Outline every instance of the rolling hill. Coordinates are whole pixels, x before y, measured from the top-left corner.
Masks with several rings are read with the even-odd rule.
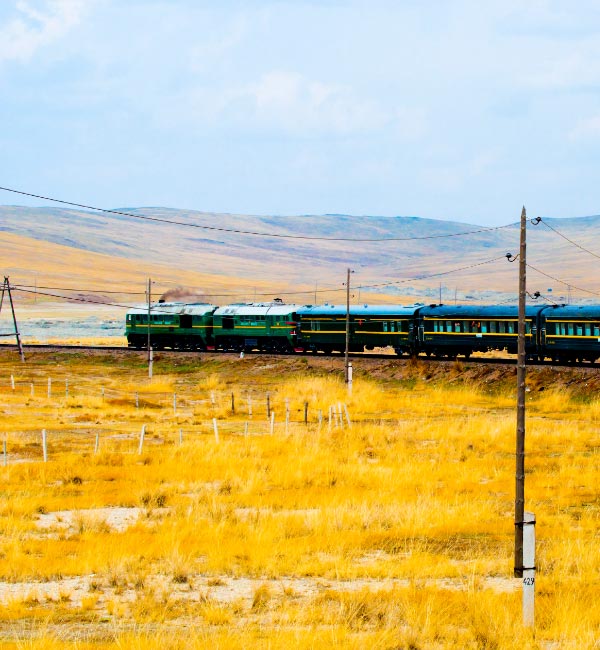
[[[2,245],[2,268],[13,284],[80,289],[75,295],[112,302],[143,301],[144,283],[149,276],[156,280],[155,296],[171,290],[177,295],[188,293],[219,303],[237,300],[269,299],[280,294],[290,302],[341,301],[345,298],[344,282],[347,268],[353,268],[353,301],[379,299],[387,302],[439,300],[440,286],[444,302],[472,300],[494,301],[515,299],[517,286],[517,264],[509,264],[503,255],[518,252],[519,227],[515,226],[489,230],[468,224],[419,218],[335,215],[279,217],[206,213],[166,208],[122,208],[129,216],[59,208],[0,206],[0,241]],[[543,220],[561,233],[563,238],[543,224],[528,226],[528,288],[554,298],[596,300],[600,289],[600,280],[594,272],[596,259],[573,242],[600,255],[600,216],[583,218]],[[339,241],[343,238],[381,241]],[[31,293],[22,298],[31,303]]]

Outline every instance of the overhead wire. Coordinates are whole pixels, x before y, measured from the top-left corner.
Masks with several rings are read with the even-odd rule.
[[[359,290],[373,288],[377,288],[437,277],[459,272],[486,265],[505,258],[503,255],[491,259],[452,269],[427,275],[421,275],[416,277],[382,283],[356,286],[354,290]],[[139,305],[130,305],[99,300],[93,300],[89,298],[75,297],[55,294],[42,291],[23,288],[24,285],[10,285],[13,290],[25,293],[39,295],[84,303],[111,306],[128,309],[132,309],[139,308]],[[314,290],[305,291],[289,292],[288,294],[279,292],[280,295],[292,295],[304,293],[314,294]],[[337,292],[347,292],[346,287],[323,290],[330,293]],[[160,311],[160,307],[152,309],[155,313]],[[86,289],[78,289],[72,291],[84,292]],[[206,292],[208,296],[220,295]],[[271,295],[278,292],[271,292],[267,295]],[[86,290],[90,292],[93,290]]]
[[[574,284],[561,279],[551,275],[547,273],[528,263],[527,262],[526,266],[536,272],[544,276],[568,287],[580,291],[593,295],[600,296],[600,293],[574,285]]]
[[[581,245],[568,237],[562,233],[557,229],[549,224],[546,220],[542,218],[538,218],[540,222],[544,224],[547,228],[554,232],[557,235],[572,245],[600,260],[600,255],[597,254]]]
[[[128,217],[147,221],[221,232],[275,238],[314,241],[368,242],[388,242],[442,239],[496,231],[516,226],[517,222],[495,227],[483,228],[465,232],[407,237],[363,238],[337,237],[321,237],[275,233],[269,233],[247,230],[204,225],[136,214],[117,210],[101,208],[93,206],[36,194],[0,186],[0,190],[34,198],[94,211]]]

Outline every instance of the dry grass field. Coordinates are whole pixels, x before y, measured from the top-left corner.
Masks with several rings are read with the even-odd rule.
[[[530,371],[528,397],[526,507],[538,516],[536,634],[522,629],[520,581],[512,578],[514,474],[514,369],[468,364],[357,360],[353,395],[346,394],[340,359],[211,356],[156,354],[153,380],[149,380],[143,353],[30,351],[24,365],[12,349],[0,353],[1,435],[6,451],[0,458],[0,640],[5,648],[334,648],[427,649],[594,648],[600,635],[599,471],[600,413],[597,370]],[[43,457],[42,432],[46,429],[47,459]]]

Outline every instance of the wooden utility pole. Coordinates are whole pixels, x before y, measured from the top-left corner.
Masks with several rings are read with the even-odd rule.
[[[148,319],[147,328],[147,351],[148,363],[150,363],[151,357],[151,280],[152,279],[148,278],[147,291],[147,321]]]
[[[523,541],[524,507],[525,457],[525,404],[526,370],[525,323],[526,311],[526,211],[524,206],[521,213],[520,232],[519,277],[518,326],[517,393],[516,463],[515,516],[514,571],[514,577],[523,578]]]
[[[345,342],[345,383],[348,383],[349,379],[349,361],[348,357],[349,353],[350,329],[350,275],[352,272],[350,268],[347,269],[346,296],[346,319]]]
[[[9,280],[9,276],[5,276],[2,288],[2,295],[0,299],[0,312],[1,312],[5,291],[8,295],[11,308],[12,315],[14,327],[14,332],[20,356],[22,362],[25,362],[25,358],[23,348],[21,341],[16,318]],[[6,336],[11,336],[7,334]]]

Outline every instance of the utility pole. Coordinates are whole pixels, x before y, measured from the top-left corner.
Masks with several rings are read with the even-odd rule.
[[[2,295],[0,299],[0,313],[2,307],[5,291],[8,293],[11,309],[14,327],[14,331],[20,356],[22,362],[25,362],[25,358],[23,348],[21,341],[16,318],[9,280],[9,276],[4,276],[4,282],[2,288]]]
[[[518,326],[517,393],[516,463],[515,517],[514,570],[514,577],[523,578],[523,542],[524,508],[525,456],[525,398],[526,376],[525,328],[526,306],[526,211],[524,206],[521,213],[520,232],[519,277]]]
[[[147,291],[147,321],[148,319],[147,328],[147,349],[148,363],[150,363],[151,357],[151,294],[151,280],[152,279],[148,278]]]
[[[349,268],[347,270],[346,295],[346,320],[345,343],[345,383],[349,383],[349,361],[348,356],[349,352],[350,330],[350,275],[353,271]]]

